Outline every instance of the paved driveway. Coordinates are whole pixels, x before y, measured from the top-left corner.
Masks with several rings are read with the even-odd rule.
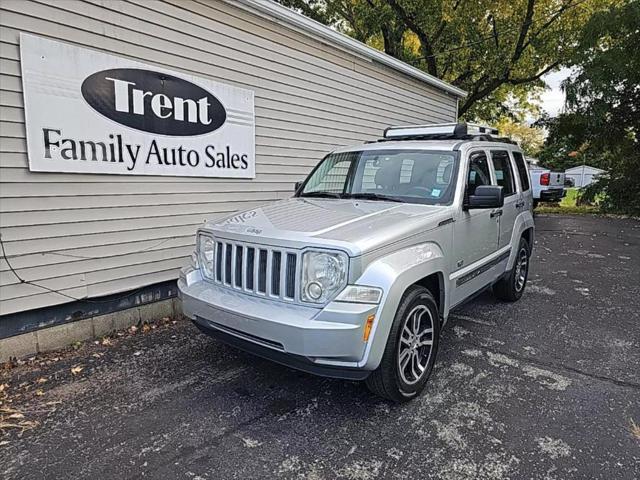
[[[40,425],[24,434],[0,438],[0,477],[8,479],[103,478],[224,479],[228,478],[391,479],[444,478],[625,479],[640,478],[640,432],[632,433],[632,419],[640,425],[640,223],[629,220],[568,217],[537,217],[537,242],[528,291],[518,304],[498,304],[488,293],[456,311],[445,329],[436,369],[425,393],[413,403],[397,406],[372,397],[361,384],[313,377],[238,352],[201,335],[187,322],[164,325],[150,332],[117,338],[111,346],[88,344],[56,361],[51,357],[0,373],[0,384],[7,381],[15,406]],[[84,368],[74,376],[69,370],[78,364]]]

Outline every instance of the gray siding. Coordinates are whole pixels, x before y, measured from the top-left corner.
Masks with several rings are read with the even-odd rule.
[[[454,121],[456,112],[456,98],[420,81],[339,48],[322,43],[302,33],[219,0],[116,1],[92,0],[64,0],[56,2],[33,0],[2,0],[0,18],[0,225],[6,253],[22,277],[74,297],[91,297],[124,291],[177,277],[177,272],[192,250],[195,229],[203,220],[290,196],[294,182],[304,177],[321,157],[336,147],[378,137],[386,125]],[[18,42],[22,31],[255,90],[256,115],[256,180],[33,173],[28,171]],[[70,298],[19,282],[2,258],[0,262],[0,315],[67,302]]]

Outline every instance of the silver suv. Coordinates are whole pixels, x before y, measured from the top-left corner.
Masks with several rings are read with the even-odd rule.
[[[518,146],[486,127],[465,124],[389,127],[381,140],[336,151],[326,156],[304,181],[297,185],[294,197],[205,224],[197,233],[197,246],[190,265],[182,270],[178,285],[184,313],[204,332],[232,345],[295,368],[319,375],[365,381],[373,392],[394,401],[408,401],[423,389],[434,365],[441,330],[452,308],[490,286],[497,297],[507,301],[519,300],[525,288],[534,234],[531,187],[526,163]]]

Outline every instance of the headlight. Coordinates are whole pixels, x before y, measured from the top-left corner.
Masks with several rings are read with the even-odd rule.
[[[375,287],[360,286],[354,285],[349,285],[340,293],[335,301],[353,303],[378,304],[379,303],[382,295],[382,289]]]
[[[214,241],[212,237],[203,234],[199,234],[198,239],[197,254],[198,252],[198,262],[202,270],[203,274],[206,278],[212,279],[214,270]]]
[[[302,288],[301,295],[303,301],[314,303],[325,303],[343,288],[346,282],[348,258],[344,253],[334,253],[314,251],[310,251],[303,254],[302,271]]]

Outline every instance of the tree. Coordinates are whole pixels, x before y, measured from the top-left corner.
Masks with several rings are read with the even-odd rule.
[[[510,112],[507,105],[514,99],[525,100],[532,90],[542,88],[541,76],[567,62],[575,52],[581,30],[594,11],[605,8],[614,0],[325,0],[279,0],[284,4],[296,7],[304,13],[310,8],[317,18],[365,42],[383,48],[385,52],[469,92],[468,96],[460,103],[459,115],[468,119],[494,120]]]
[[[586,163],[608,170],[608,174],[595,184],[587,194],[592,197],[598,192],[606,194],[604,205],[605,209],[640,214],[640,48],[640,1],[628,0],[607,11],[594,15],[585,28],[573,59],[577,71],[563,84],[567,94],[567,113],[548,123],[550,132],[541,158],[546,164],[556,166],[571,166]]]
[[[517,141],[519,145],[528,157],[533,157],[537,156],[544,142],[544,134],[542,129],[527,125],[523,122],[515,121],[507,117],[503,117],[493,125],[498,129],[501,136],[509,137],[513,140]]]

